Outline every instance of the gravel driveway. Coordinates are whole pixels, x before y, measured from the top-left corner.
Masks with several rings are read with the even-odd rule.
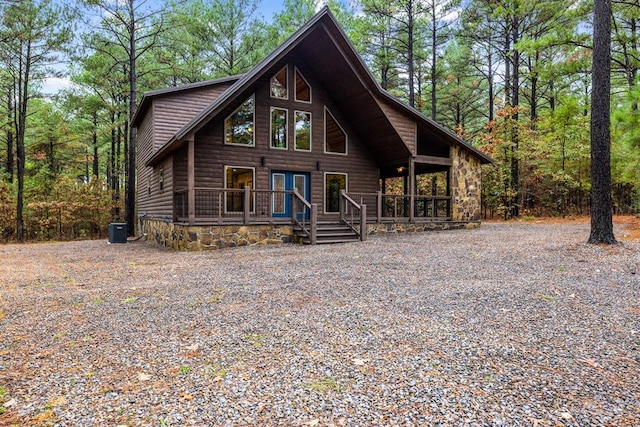
[[[0,413],[0,425],[85,426],[414,426],[639,426],[640,414],[640,240],[630,238],[613,247],[586,245],[590,225],[584,221],[558,224],[514,223],[486,223],[480,229],[373,237],[366,242],[340,245],[247,247],[203,253],[178,253],[141,242],[109,246],[105,241],[0,246]],[[624,229],[616,225],[616,236],[624,236]]]

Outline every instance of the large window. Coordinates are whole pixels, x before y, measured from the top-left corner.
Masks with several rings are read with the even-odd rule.
[[[300,73],[296,67],[295,72],[295,101],[311,103],[311,87]]]
[[[288,99],[287,73],[287,68],[285,65],[276,75],[271,78],[271,96],[275,98]]]
[[[307,151],[311,151],[311,113],[307,112],[295,111],[295,150]]]
[[[331,113],[325,108],[325,152],[330,153],[347,154],[347,136],[343,129],[337,122]]]
[[[254,188],[254,168],[243,167],[225,166],[225,188],[230,191],[226,191],[226,212],[244,212],[244,191],[237,191],[240,190],[244,190],[245,187]],[[253,198],[250,198],[250,209],[253,213],[254,208],[253,203]]]
[[[287,149],[287,118],[288,112],[286,109],[274,108],[272,106],[271,111],[271,126],[270,124],[271,144],[271,148]]]
[[[225,132],[225,144],[232,144],[250,146],[254,146],[254,98],[253,96],[248,99],[235,111],[226,119],[224,124]]]
[[[340,173],[333,173],[329,172],[325,174],[325,213],[340,213],[340,194],[341,190],[347,190],[347,175]]]

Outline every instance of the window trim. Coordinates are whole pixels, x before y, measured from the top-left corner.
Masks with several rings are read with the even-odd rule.
[[[244,101],[230,114],[224,119],[224,130],[223,139],[224,145],[228,145],[240,147],[255,147],[256,145],[255,139],[256,139],[255,125],[256,123],[256,113],[255,94],[253,94]],[[251,99],[253,105],[252,134],[252,144],[238,144],[240,143],[227,142],[227,135],[228,127],[227,123],[232,116],[237,113],[244,104]]]
[[[269,83],[269,89],[270,97],[274,99],[288,100],[289,98],[289,92],[288,69],[288,65],[285,65],[284,67],[280,69],[270,78]],[[273,82],[276,77],[279,73],[283,71],[284,70],[285,72],[285,96],[283,97],[275,96],[272,89]]]
[[[325,105],[324,110],[324,154],[348,156],[348,145],[349,139],[347,133],[339,122],[335,117],[329,110]],[[327,114],[331,116],[331,117],[340,129],[344,133],[345,139],[345,153],[329,151],[327,149]]]
[[[288,150],[289,144],[289,140],[288,136],[289,132],[289,113],[288,115],[289,110],[285,108],[279,107],[274,107],[270,107],[269,122],[269,145],[270,149],[284,150]],[[273,112],[277,110],[285,112],[285,131],[284,135],[285,139],[285,147],[277,147],[273,146]]]
[[[294,133],[294,151],[308,152],[312,152],[313,140],[312,135],[313,137],[313,113],[311,112],[299,110],[294,110],[294,127],[293,125]],[[296,127],[297,121],[297,113],[309,114],[309,149],[301,149],[297,148],[297,131]]]
[[[312,87],[302,73],[298,68],[294,66],[294,101],[308,104],[312,104],[313,98],[313,91]],[[297,97],[296,75],[297,73],[309,88],[309,101],[301,100],[300,101]]]
[[[341,175],[345,176],[345,191],[348,192],[349,179],[348,176],[349,174],[345,172],[336,172],[326,171],[323,175],[323,208],[324,214],[331,215],[335,215],[340,214],[340,211],[327,211],[327,175]]]
[[[224,181],[224,189],[227,190],[233,189],[234,190],[238,190],[235,188],[229,188],[227,180],[227,173],[228,169],[246,169],[252,171],[252,185],[251,190],[255,190],[256,180],[256,168],[253,166],[223,165]],[[228,195],[225,190],[224,205],[224,214],[237,214],[243,211],[228,211]],[[255,209],[256,205],[255,200],[255,191],[252,195],[251,206],[250,212],[255,214]]]

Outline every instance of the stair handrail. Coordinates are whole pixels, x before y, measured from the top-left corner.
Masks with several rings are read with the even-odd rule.
[[[309,238],[310,244],[315,245],[317,242],[317,204],[308,202],[295,188],[292,191],[293,196],[291,200],[292,204],[292,220]],[[309,223],[307,229],[304,212],[302,212],[302,221],[298,220],[297,202],[301,202],[309,211]]]
[[[344,223],[352,229],[359,237],[360,241],[365,241],[367,233],[366,218],[366,204],[359,204],[348,195],[345,190],[341,190],[340,197],[340,222]],[[360,226],[356,228],[354,218],[354,211],[359,211],[359,218]],[[349,205],[353,208],[349,210],[350,216],[350,221],[345,217],[346,209]]]

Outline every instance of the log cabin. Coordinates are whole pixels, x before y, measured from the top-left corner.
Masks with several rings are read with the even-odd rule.
[[[481,166],[492,160],[455,134],[385,91],[376,81],[327,6],[248,73],[145,93],[131,123],[137,130],[137,208],[139,225],[150,240],[178,249],[209,249],[258,243],[302,242],[314,244],[363,239],[373,233],[479,226],[481,207]]]

